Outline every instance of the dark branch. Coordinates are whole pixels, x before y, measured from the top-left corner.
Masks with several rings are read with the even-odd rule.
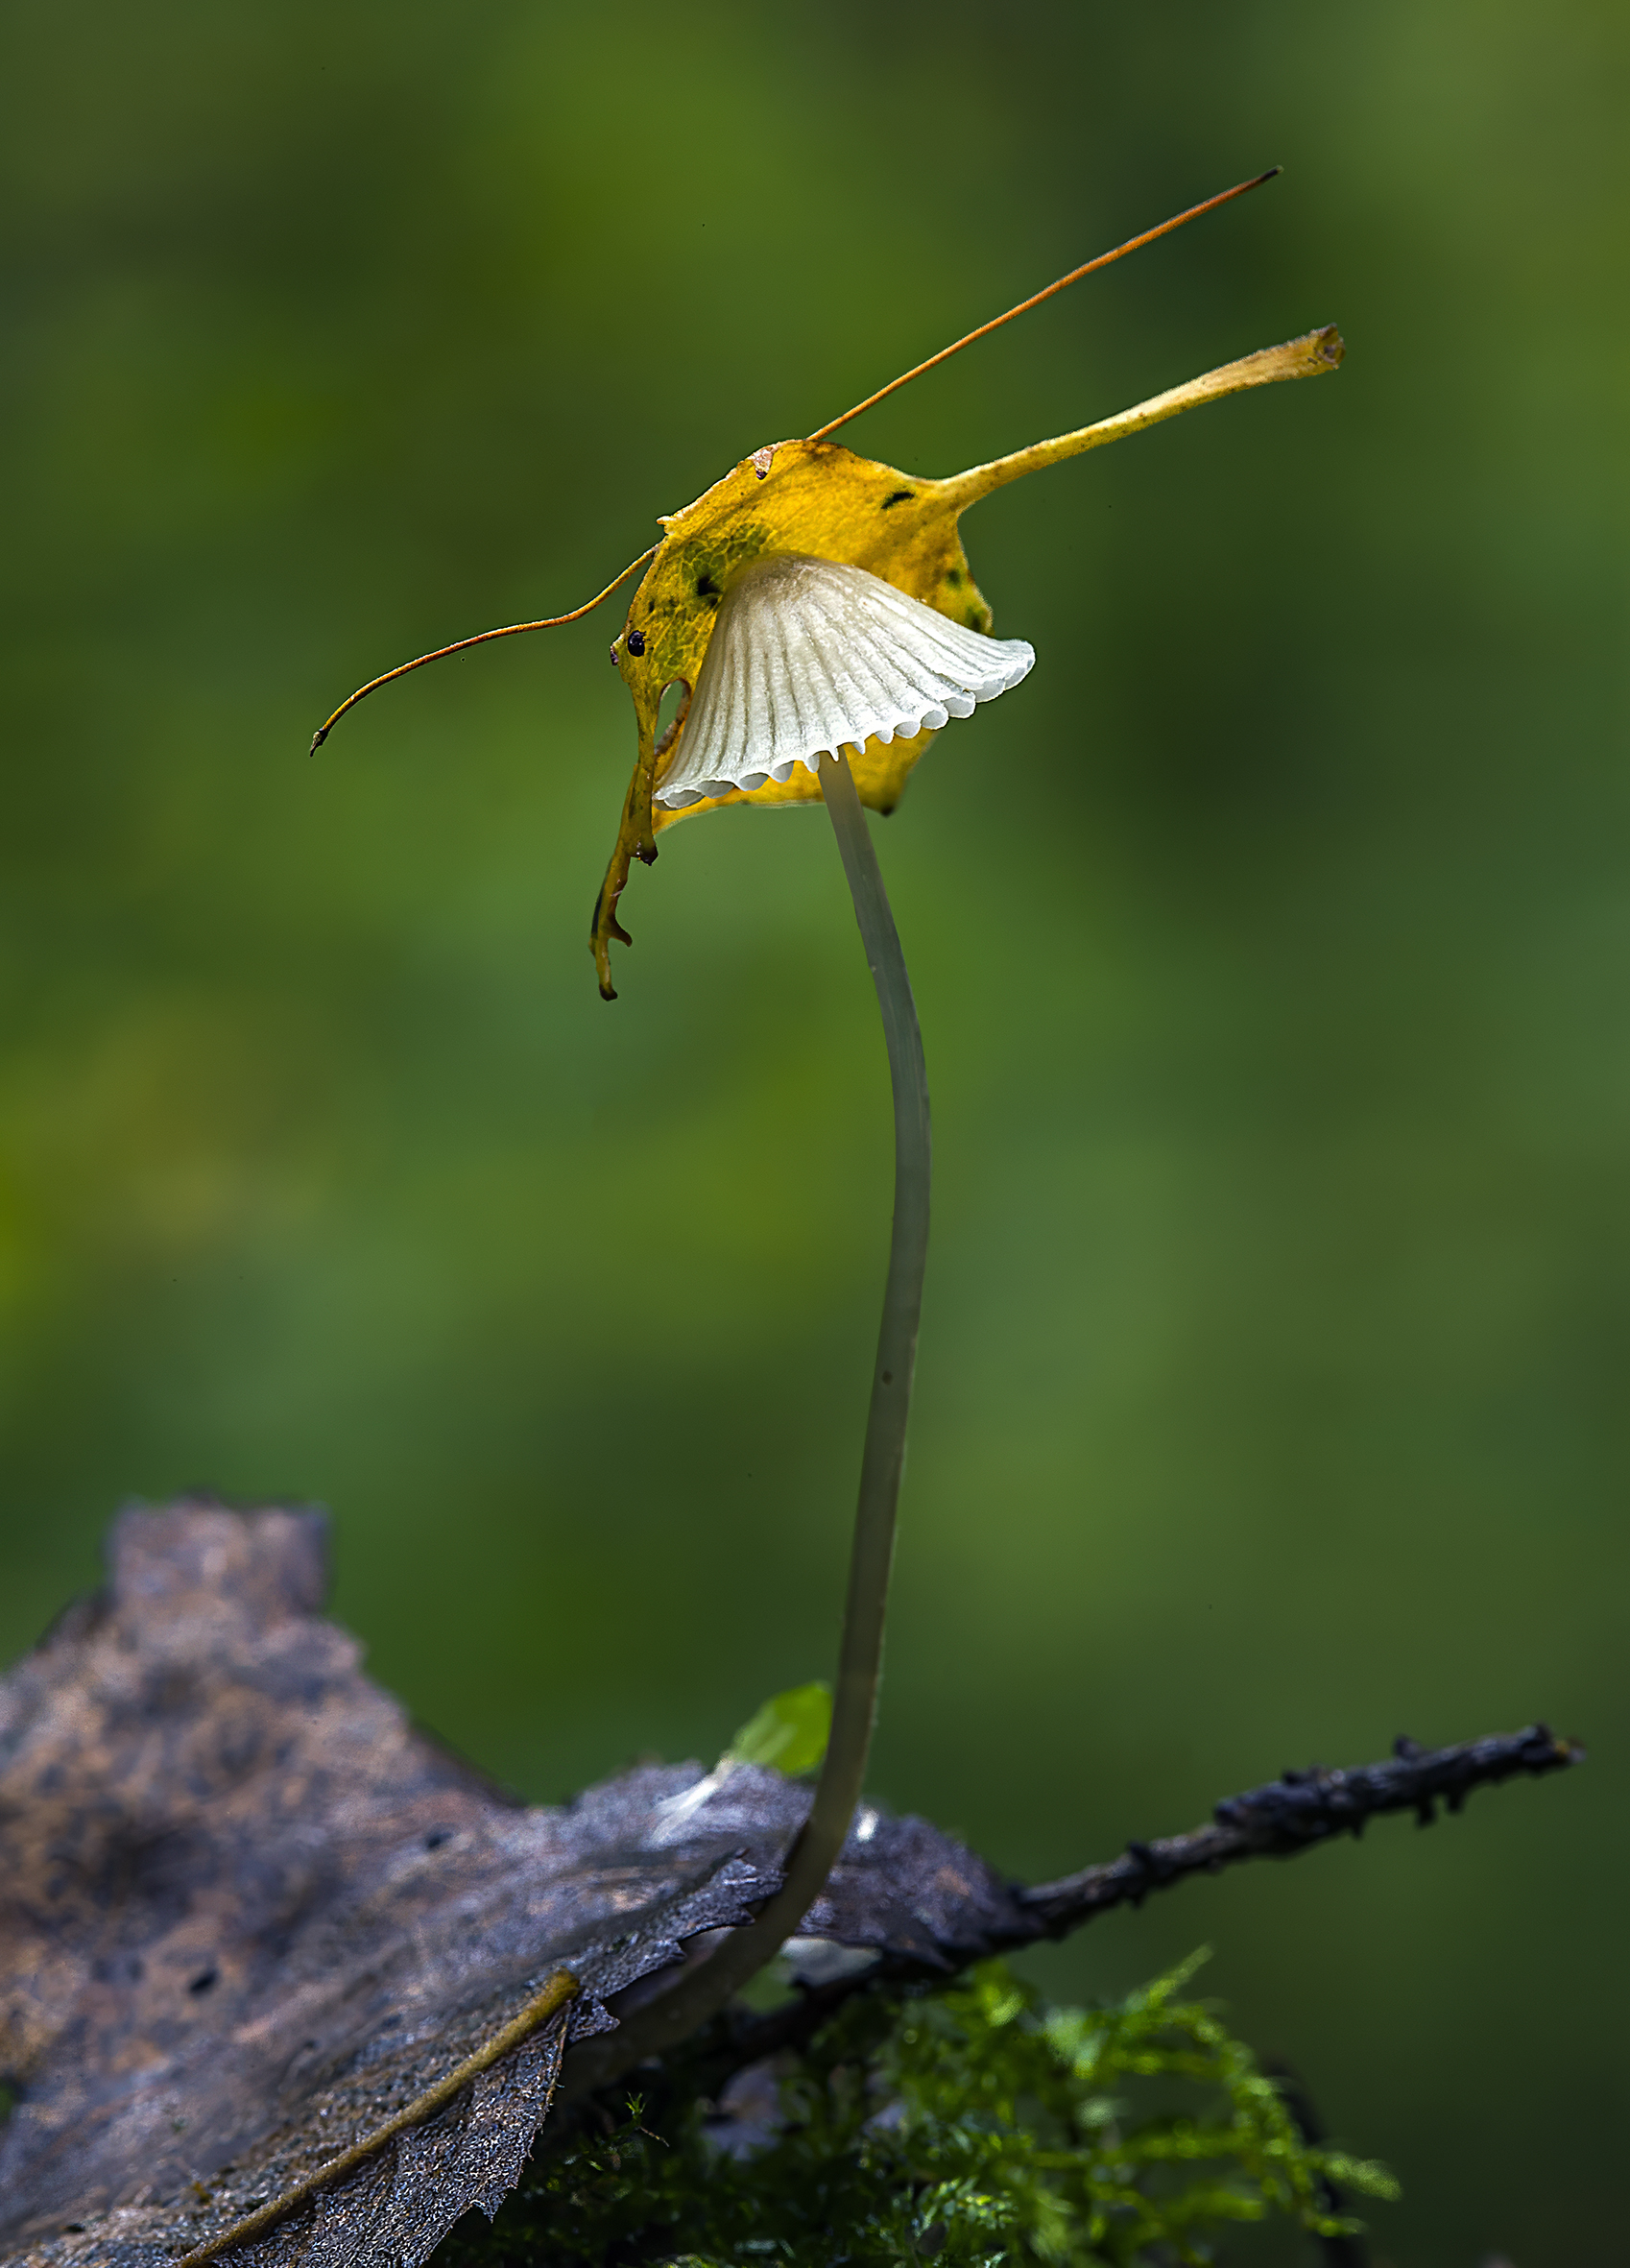
[[[1457,1813],[1472,1790],[1522,1774],[1537,1776],[1582,1763],[1586,1749],[1538,1723],[1513,1735],[1493,1735],[1429,1751],[1402,1736],[1389,1759],[1356,1768],[1288,1770],[1277,1780],[1217,1803],[1212,1823],[1180,1836],[1129,1845],[1124,1856],[1054,1881],[1016,1890],[1015,1896],[1034,1925],[978,1950],[1015,1950],[1043,1938],[1059,1938],[1122,1903],[1139,1904],[1148,1893],[1249,1858],[1293,1856],[1345,1833],[1359,1836],[1371,1816],[1412,1810],[1423,1826],[1434,1822],[1439,1802]],[[713,2088],[732,2070],[778,2050],[802,2046],[855,1990],[944,1980],[946,1970],[886,1955],[871,1970],[802,1992],[797,2000],[757,2017],[733,2014],[698,2044],[698,2058]]]
[[[1287,1770],[1278,1780],[1217,1803],[1212,1823],[1185,1834],[1149,1843],[1131,1842],[1122,1857],[1017,1893],[1020,1903],[1037,1918],[1036,1936],[1060,1937],[1121,1903],[1139,1904],[1150,1891],[1250,1858],[1291,1856],[1345,1833],[1360,1836],[1371,1816],[1413,1810],[1421,1825],[1432,1824],[1439,1801],[1456,1813],[1474,1789],[1520,1774],[1540,1775],[1582,1762],[1585,1749],[1538,1723],[1514,1735],[1494,1735],[1430,1751],[1401,1736],[1390,1759],[1350,1769]]]

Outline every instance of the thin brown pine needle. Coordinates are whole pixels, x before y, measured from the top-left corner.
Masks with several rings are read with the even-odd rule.
[[[1064,290],[1090,274],[1112,263],[1275,178],[1283,168],[1275,166],[1186,210],[1103,254],[1093,258],[909,370],[807,437],[811,441],[823,440],[868,409],[967,347]]]
[[[626,567],[587,603],[559,616],[503,626],[475,634],[404,663],[365,684],[345,700],[315,734],[311,745],[312,754],[322,745],[339,718],[363,698],[384,685],[439,659],[494,639],[570,623],[589,613],[654,555],[657,545],[653,545]]]

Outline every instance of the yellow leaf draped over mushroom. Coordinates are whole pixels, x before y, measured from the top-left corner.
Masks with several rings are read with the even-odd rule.
[[[668,809],[657,798],[680,762],[687,716],[722,606],[749,573],[772,560],[832,562],[873,576],[967,631],[988,636],[993,615],[969,568],[957,523],[970,504],[1019,477],[1235,391],[1330,371],[1345,351],[1333,326],[1223,367],[1118,415],[944,479],[918,479],[818,436],[768,446],[748,456],[691,504],[659,521],[664,532],[611,652],[634,697],[639,749],[614,852],[595,907],[592,945],[602,993],[611,998],[608,942],[629,940],[615,914],[633,858],[655,859],[657,833],[677,820],[731,803],[780,806],[822,799],[818,775],[802,760],[757,786],[733,786]],[[883,813],[894,809],[911,771],[935,735],[931,726],[907,736],[869,736],[849,760],[863,803]],[[656,731],[662,695],[675,684],[683,688],[681,712],[659,740]],[[1015,682],[1027,661],[1008,670],[1005,682]]]

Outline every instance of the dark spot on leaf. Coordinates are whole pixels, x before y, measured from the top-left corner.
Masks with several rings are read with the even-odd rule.
[[[142,1714],[153,1719],[161,1719],[185,1709],[195,1691],[195,1680],[186,1670],[165,1665],[146,1679],[137,1704]]]
[[[629,631],[627,638],[627,648],[632,655],[638,657],[644,654],[646,647],[646,642],[643,633],[636,629]]]
[[[699,579],[697,585],[697,595],[706,598],[716,598],[719,594],[719,588],[709,573],[704,573]]]
[[[901,489],[891,494],[884,501],[882,509],[886,511],[898,503],[912,500],[916,493],[908,489]]]
[[[945,578],[946,583],[952,588],[959,588],[963,580],[962,572],[959,568],[953,567],[947,571]]]
[[[192,1979],[187,1988],[190,1994],[201,1995],[210,1990],[217,1983],[219,1973],[216,1967],[210,1966]]]

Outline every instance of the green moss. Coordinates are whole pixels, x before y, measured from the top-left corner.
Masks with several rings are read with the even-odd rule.
[[[1282,2214],[1315,2235],[1337,2236],[1355,2227],[1339,2212],[1338,2189],[1392,2198],[1396,2186],[1380,2168],[1304,2142],[1277,2087],[1206,2006],[1178,1997],[1203,1955],[1112,2008],[1049,2011],[998,1962],[947,1988],[901,2000],[863,1993],[842,2010],[803,2053],[766,2075],[766,2108],[779,2096],[780,2131],[747,2156],[721,2147],[721,2135],[745,2135],[699,2093],[707,2052],[704,2044],[612,2116],[586,2120],[554,2155],[539,2157],[489,2232],[472,2215],[438,2257],[448,2268],[498,2268],[545,2260],[599,2268],[624,2262],[873,2264],[933,2257],[941,2268],[965,2264],[1204,2262],[1228,2226]]]

